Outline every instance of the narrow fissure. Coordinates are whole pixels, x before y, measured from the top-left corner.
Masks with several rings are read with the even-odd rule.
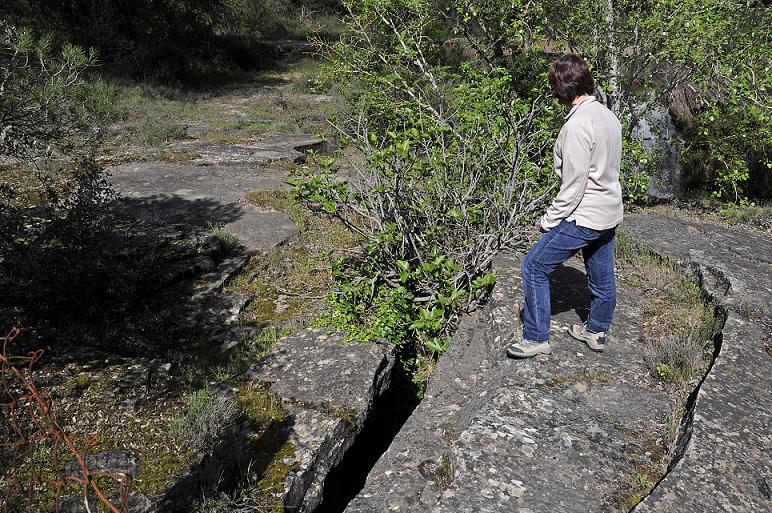
[[[667,471],[657,484],[662,481],[682,458],[685,452],[692,434],[692,424],[698,396],[704,382],[710,374],[717,358],[720,352],[723,341],[722,329],[726,319],[725,314],[721,317],[717,317],[720,327],[713,337],[713,351],[709,365],[699,382],[688,396],[684,406],[684,417],[682,418],[678,434],[675,443],[675,449],[671,458]]]
[[[380,457],[388,448],[404,424],[420,402],[415,385],[399,366],[395,365],[391,385],[388,390],[375,400],[372,410],[356,439],[337,466],[330,471],[323,485],[323,499],[319,506],[315,509],[313,513],[341,513],[362,489],[370,472]]]
[[[382,454],[388,449],[391,443],[420,402],[414,384],[397,365],[392,376],[393,382],[389,389],[375,401],[372,412],[366,421],[356,440],[346,453],[340,463],[328,474],[323,486],[323,499],[313,513],[341,513],[363,488],[369,474]],[[713,349],[707,369],[684,403],[684,412],[667,470],[641,501],[645,501],[668,476],[684,455],[692,434],[692,425],[697,401],[702,385],[710,374],[721,351],[723,340],[723,330],[728,314],[726,309],[709,289],[703,278],[702,273],[698,271],[695,277],[698,286],[706,294],[706,302],[714,304],[716,324],[712,340]],[[636,511],[637,505],[629,511]]]
[[[708,290],[700,270],[698,268],[695,278],[696,283],[706,296],[706,302],[715,304],[715,314],[716,324],[712,339],[713,349],[708,367],[698,383],[690,393],[684,404],[684,412],[675,441],[674,450],[666,471],[648,492],[628,513],[634,513],[640,504],[644,502],[660,485],[666,479],[677,464],[684,456],[693,432],[693,421],[698,398],[703,384],[711,373],[722,348],[723,340],[723,330],[728,317],[728,310],[721,305],[718,299]]]

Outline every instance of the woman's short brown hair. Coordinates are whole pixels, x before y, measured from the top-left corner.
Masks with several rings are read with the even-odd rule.
[[[559,99],[561,103],[568,104],[572,103],[575,98],[584,94],[595,95],[595,87],[593,78],[585,61],[574,54],[564,54],[555,61],[550,68],[548,78],[553,92]]]

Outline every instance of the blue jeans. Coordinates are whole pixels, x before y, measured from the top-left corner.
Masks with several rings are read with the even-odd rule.
[[[523,338],[534,341],[545,341],[549,339],[551,307],[549,275],[559,266],[580,250],[582,250],[586,268],[591,296],[591,307],[586,327],[593,332],[607,332],[611,324],[616,303],[616,288],[614,272],[614,244],[615,228],[600,231],[578,226],[573,222],[563,220],[559,225],[543,235],[530,251],[522,265],[522,275],[525,298]]]

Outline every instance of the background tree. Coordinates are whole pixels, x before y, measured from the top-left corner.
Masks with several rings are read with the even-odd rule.
[[[312,23],[310,14],[335,13],[339,6],[336,0],[73,0],[64,2],[53,0],[5,0],[0,7],[0,17],[13,25],[27,29],[38,35],[53,34],[58,40],[97,50],[105,69],[120,76],[173,82],[191,79],[210,73],[264,67],[272,62],[270,54],[259,42],[264,39],[299,37],[297,33]]]
[[[86,233],[101,217],[103,203],[110,197],[110,191],[92,157],[101,137],[101,128],[111,116],[111,89],[102,83],[86,77],[86,73],[96,65],[96,56],[71,45],[63,45],[57,52],[49,39],[36,39],[30,33],[0,26],[0,157],[2,161],[0,188],[0,213],[2,220],[0,231],[0,257],[6,257],[11,250],[17,251],[42,237],[55,237],[54,233],[76,235]]]

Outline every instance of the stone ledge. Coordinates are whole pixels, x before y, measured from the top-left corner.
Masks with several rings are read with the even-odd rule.
[[[283,461],[290,470],[284,482],[282,500],[286,510],[296,512],[310,512],[321,502],[324,480],[331,469],[337,464],[354,441],[371,411],[374,400],[389,388],[391,372],[394,362],[393,347],[385,344],[344,343],[344,333],[315,329],[308,329],[280,340],[270,354],[247,373],[247,379],[256,384],[267,385],[269,390],[282,399],[287,408],[286,439],[295,452]]]
[[[574,259],[554,274],[553,288],[562,299],[553,301],[553,356],[525,361],[508,360],[504,355],[507,335],[518,328],[515,300],[521,299],[518,258],[502,254],[494,264],[498,278],[491,302],[480,311],[466,317],[434,373],[424,399],[372,471],[363,490],[347,507],[347,513],[404,512],[539,512],[620,511],[628,501],[626,485],[640,469],[667,461],[666,417],[674,408],[674,396],[653,379],[643,360],[637,321],[643,315],[634,291],[622,284],[619,289],[619,305],[611,342],[604,354],[596,355],[568,336],[565,330],[585,313],[589,299],[581,262]]]
[[[165,226],[179,224],[187,225],[196,234],[210,234],[213,227],[220,227],[236,236],[248,251],[268,251],[298,235],[298,229],[285,212],[264,211],[246,203],[245,196],[251,190],[276,190],[286,187],[287,171],[282,171],[240,166],[224,167],[158,163],[135,163],[110,168],[111,182],[121,196],[113,202],[113,207],[119,216],[130,219],[139,219],[151,225]]]
[[[190,153],[198,156],[193,161],[197,165],[210,166],[225,166],[240,165],[245,166],[264,165],[276,162],[292,162],[297,164],[304,163],[307,158],[307,152],[313,150],[322,151],[329,150],[330,142],[312,136],[288,134],[271,134],[237,144],[231,144],[215,143],[197,140],[180,142],[171,147],[176,151]]]

